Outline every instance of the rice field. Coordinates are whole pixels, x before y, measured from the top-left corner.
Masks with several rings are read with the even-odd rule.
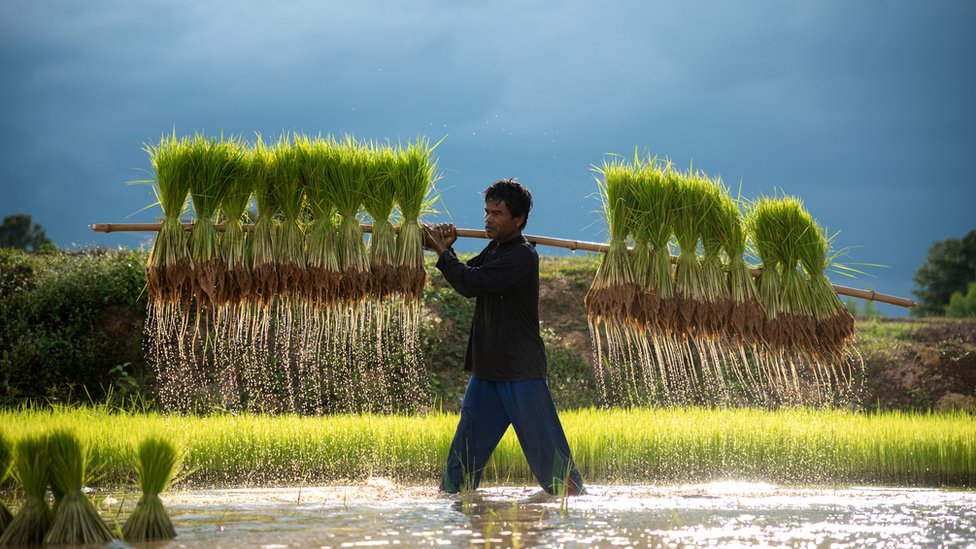
[[[793,485],[823,485],[976,486],[976,422],[966,413],[917,413],[889,412],[870,414],[821,409],[780,409],[643,408],[639,409],[588,409],[562,412],[561,418],[577,463],[586,483],[657,484],[708,482],[719,480],[759,481]],[[400,415],[348,414],[321,417],[257,414],[194,416],[120,412],[106,407],[38,408],[0,411],[3,434],[14,441],[59,429],[69,429],[91,448],[93,463],[100,464],[96,485],[116,488],[136,485],[135,448],[149,433],[168,438],[185,450],[184,470],[177,482],[186,486],[262,486],[355,483],[374,476],[404,482],[437,484],[458,418],[456,414]],[[484,479],[489,483],[534,483],[514,433],[509,430],[494,453]]]

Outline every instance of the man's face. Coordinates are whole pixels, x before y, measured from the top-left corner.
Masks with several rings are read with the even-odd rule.
[[[485,203],[485,227],[486,233],[489,238],[498,242],[504,242],[517,235],[521,231],[520,227],[524,220],[524,216],[513,217],[504,201],[495,201],[487,200]]]

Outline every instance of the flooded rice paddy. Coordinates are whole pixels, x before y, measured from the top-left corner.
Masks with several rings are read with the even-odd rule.
[[[488,487],[466,496],[440,494],[433,486],[413,487],[396,485],[380,478],[356,486],[176,491],[163,496],[179,535],[174,541],[153,546],[176,547],[380,547],[384,546],[489,547],[654,547],[727,545],[815,547],[875,546],[898,547],[937,546],[962,547],[976,545],[976,491],[864,487],[826,488],[785,488],[766,484],[729,482],[678,486],[589,486],[587,495],[566,500],[548,495],[534,487]],[[129,497],[102,500],[108,507],[135,505]]]

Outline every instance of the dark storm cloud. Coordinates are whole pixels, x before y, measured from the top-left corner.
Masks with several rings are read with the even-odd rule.
[[[610,2],[498,2],[487,4],[440,2],[11,2],[0,4],[0,102],[4,110],[0,122],[0,214],[32,213],[59,243],[135,244],[146,236],[88,234],[86,223],[123,220],[152,201],[148,188],[124,183],[147,177],[148,160],[139,146],[167,131],[275,135],[281,131],[350,132],[363,137],[403,139],[420,134],[445,139],[439,149],[444,202],[457,223],[480,226],[479,190],[498,177],[518,176],[533,188],[537,199],[531,232],[584,239],[603,238],[591,167],[606,153],[630,154],[636,146],[719,175],[749,196],[781,190],[803,197],[814,216],[832,230],[841,229],[838,246],[856,246],[854,260],[890,265],[862,284],[907,296],[911,277],[931,241],[960,235],[972,227],[976,77],[969,64],[975,50],[976,7],[969,2]],[[150,220],[159,212],[152,208],[129,219]]]

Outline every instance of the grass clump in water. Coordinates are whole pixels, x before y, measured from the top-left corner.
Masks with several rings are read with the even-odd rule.
[[[49,434],[47,442],[50,459],[50,481],[55,493],[60,495],[49,530],[43,541],[48,544],[77,544],[106,543],[112,539],[112,534],[92,503],[81,490],[91,479],[91,455],[88,449],[83,447],[77,437],[69,431],[58,430]]]
[[[0,537],[0,545],[18,545],[39,544],[43,542],[45,536],[51,525],[52,513],[45,500],[45,494],[48,483],[50,459],[47,437],[30,435],[20,439],[16,446],[13,474],[15,479],[21,484],[24,494],[24,500],[20,510]]]
[[[130,542],[171,539],[177,535],[159,495],[167,487],[177,473],[182,463],[182,455],[170,440],[156,436],[150,436],[139,444],[137,453],[136,466],[143,495],[122,528],[122,534],[125,541]]]

